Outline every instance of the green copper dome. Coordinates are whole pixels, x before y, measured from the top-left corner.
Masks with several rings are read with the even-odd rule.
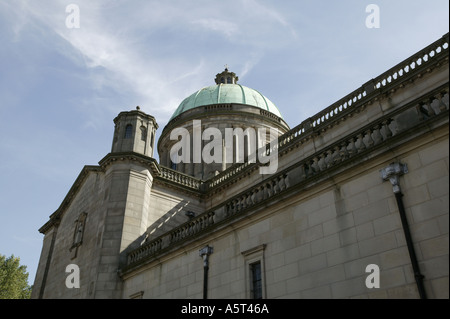
[[[256,90],[237,84],[236,85],[237,78],[235,74],[226,70],[216,76],[216,85],[206,87],[199,90],[183,100],[170,119],[172,119],[186,111],[202,106],[217,104],[242,104],[254,106],[270,112],[282,118],[281,114],[277,107],[267,98]]]

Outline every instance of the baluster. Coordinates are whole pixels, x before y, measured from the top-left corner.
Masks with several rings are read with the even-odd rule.
[[[262,200],[261,196],[262,198],[262,193],[263,189],[262,186],[258,186],[255,190],[254,203],[257,203],[261,201]]]
[[[182,240],[185,236],[185,226],[183,226],[180,230],[180,231],[177,237],[178,237],[179,240]]]
[[[275,186],[276,184],[275,188],[277,193],[281,192],[283,189],[283,185],[284,187],[282,180],[281,181],[282,177],[281,175],[277,176],[274,180]]]
[[[246,207],[250,207],[252,205],[252,201],[251,198],[252,192],[249,193],[243,196],[246,196]]]
[[[372,138],[374,142],[375,145],[379,144],[382,140],[382,135],[381,137],[380,130],[381,126],[378,124],[374,127],[373,131]]]
[[[364,137],[363,133],[359,133],[357,137],[359,142],[358,149],[358,153],[364,151],[366,147],[363,140],[364,138]]]
[[[368,129],[366,132],[366,136],[367,142],[369,149],[372,145],[373,147],[374,142],[372,138],[372,129]]]
[[[237,199],[234,199],[233,202],[233,209],[232,213],[235,214],[239,209],[239,203]]]
[[[390,122],[391,124],[392,119],[388,119],[382,122],[382,128],[384,132],[384,141],[392,136],[392,132],[389,126]],[[383,137],[383,134],[382,135]]]
[[[353,136],[351,139],[350,137],[350,141],[348,146],[347,149],[350,156],[355,154],[356,152],[357,154],[356,143],[355,145],[356,140]]]
[[[162,245],[162,239],[158,239],[160,240],[157,240],[155,250],[156,248],[156,251],[160,250]]]
[[[174,231],[171,233],[170,242],[176,242],[177,240],[177,232],[179,230]]]
[[[281,190],[278,177],[272,180],[273,185],[274,193],[275,194],[279,193]]]
[[[300,167],[300,180],[302,180],[306,179],[306,164],[302,164]]]
[[[319,167],[320,171],[322,171],[326,168],[325,157],[325,153],[323,153],[319,155],[320,159],[318,161],[318,169]]]
[[[204,215],[195,220],[195,226],[193,234],[194,234],[204,229],[207,225],[207,220],[206,222],[205,217]]]
[[[429,113],[426,107],[425,108],[426,104],[424,101],[420,101],[416,108],[418,113],[418,117],[420,121],[425,120],[428,118],[429,118]]]
[[[246,197],[241,195],[239,201],[240,199],[240,204],[241,210],[245,209],[247,205],[246,204]]]
[[[239,203],[240,209],[241,210],[245,208],[245,201],[244,197],[241,196],[239,199]]]
[[[347,144],[348,143],[345,142],[341,143],[340,155],[341,161],[342,161],[348,158]]]
[[[320,160],[316,157],[314,157],[312,161],[309,166],[311,169],[311,174],[315,174],[315,173],[319,172],[320,168],[319,170],[318,160]]]
[[[266,197],[271,197],[273,192],[271,183],[269,182],[270,183],[266,183],[267,189],[266,187],[267,193],[268,196]]]
[[[210,212],[203,217],[204,222],[201,229],[203,230],[204,229],[207,227],[211,226],[213,223],[213,222],[211,218],[211,212]]]
[[[342,160],[340,152],[340,146],[336,145],[334,148],[332,155],[332,164],[335,164],[341,162]]]
[[[439,112],[439,111],[437,112],[433,106],[435,99],[438,103],[436,104],[439,105],[439,101],[434,96],[429,98],[429,102],[428,107],[429,105],[428,112],[429,116],[434,116],[440,113]],[[437,109],[439,110],[439,108]]]
[[[333,164],[333,151],[331,149],[326,152],[326,154],[327,154],[325,158],[326,167],[328,168],[332,166]]]
[[[209,212],[206,216],[205,218],[206,220],[206,226],[208,227],[214,224],[213,216],[213,212]]]
[[[446,111],[448,106],[445,102],[444,100],[445,96],[448,93],[445,91],[443,91],[438,94],[439,100],[439,108],[441,112],[442,112]]]
[[[185,237],[189,237],[192,233],[192,222],[188,223],[188,225],[186,225]]]
[[[186,230],[185,233],[185,237],[187,237],[191,235],[192,233],[193,223],[191,222],[187,222],[189,223],[185,226]]]
[[[280,191],[283,191],[286,187],[284,179],[284,175],[280,175],[278,178],[279,187]]]
[[[290,186],[289,175],[285,173],[284,175],[283,173],[283,179],[285,186],[285,188],[289,188]]]
[[[239,210],[239,201],[237,199],[233,199],[233,214],[236,214]]]
[[[150,255],[157,251],[157,247],[159,240],[157,240],[153,242],[152,242],[150,246],[149,244],[146,248],[145,255],[146,256]]]
[[[254,189],[253,189],[250,196],[250,200],[252,205],[255,204],[256,204],[256,198],[257,188],[256,188]]]

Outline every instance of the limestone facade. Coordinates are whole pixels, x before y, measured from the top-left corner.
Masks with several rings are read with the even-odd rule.
[[[159,139],[161,163],[152,158],[154,142],[150,134],[158,128],[154,118],[138,110],[121,113],[117,119],[112,151],[95,166],[84,167],[62,204],[40,230],[44,235],[43,246],[32,294],[32,298],[203,298],[205,260],[198,252],[207,245],[214,249],[208,256],[208,298],[252,298],[256,289],[266,298],[418,298],[419,294],[397,202],[391,182],[383,180],[380,171],[393,163],[405,164],[409,171],[398,177],[406,215],[427,298],[448,298],[449,285],[449,180],[449,148],[448,115],[449,109],[448,34],[292,129],[285,128],[277,139],[278,169],[274,175],[259,174],[260,163],[233,164],[221,169],[212,168],[217,173],[200,178],[195,170],[167,168],[167,138]],[[246,107],[229,105],[207,124],[216,125],[227,117],[237,125],[250,125],[256,118],[249,112],[239,117],[233,107]],[[80,271],[80,288],[66,288],[68,264],[76,264]],[[366,266],[376,264],[380,271],[380,288],[368,288]],[[186,120],[198,117],[195,109],[184,115]]]

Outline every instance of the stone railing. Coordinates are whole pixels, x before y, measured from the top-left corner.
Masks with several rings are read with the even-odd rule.
[[[199,190],[200,190],[202,183],[203,182],[191,176],[184,174],[172,169],[162,166],[160,166],[161,171],[159,177],[163,179],[167,180],[192,189]]]
[[[359,88],[303,122],[282,135],[278,137],[278,144],[274,146],[280,150],[285,146],[296,142],[303,138],[305,134],[313,129],[319,129],[334,125],[343,116],[347,115],[355,111],[355,106],[360,105],[372,97],[373,92],[379,92],[382,90],[389,90],[390,87],[400,84],[414,76],[418,73],[428,70],[433,64],[439,64],[441,60],[448,59],[449,34],[446,34],[440,39],[436,41],[382,74],[363,85]],[[258,164],[245,162],[247,163],[236,164],[212,178],[205,183],[205,192],[213,188],[229,181],[243,172],[253,170]],[[162,173],[163,177],[168,177],[171,181],[176,182],[180,181],[184,185],[196,189],[200,189],[201,182],[193,178],[189,180],[187,175],[182,174],[178,175],[176,171]],[[261,114],[265,114],[265,111],[261,110]]]
[[[214,187],[227,180],[228,180],[244,171],[248,170],[250,168],[251,170],[252,166],[255,170],[257,165],[254,163],[246,162],[244,163],[239,164],[234,164],[234,165],[228,168],[223,172],[212,178],[207,182],[207,189],[210,189]]]
[[[214,211],[209,211],[183,224],[169,232],[155,239],[145,243],[127,254],[127,265],[139,262],[148,257],[158,253],[164,248],[168,247],[184,239],[195,235],[206,229],[210,228],[215,222],[215,215]]]
[[[244,193],[239,195],[225,204],[225,217],[228,217],[240,212],[242,210],[252,206],[258,203],[271,197],[290,187],[289,177],[287,173],[282,173],[265,181],[261,184]]]
[[[343,116],[355,111],[354,105],[360,105],[373,96],[371,93],[377,90],[386,89],[391,86],[401,83],[418,72],[426,70],[434,63],[439,64],[440,59],[448,59],[449,34],[447,34],[440,39],[415,54],[364,85],[303,122],[282,135],[278,137],[278,145],[274,146],[280,151],[285,145],[294,143],[304,137],[305,133],[312,131],[310,130],[334,125]],[[207,183],[207,190],[228,181],[239,173],[248,170],[253,164],[244,163],[235,165],[211,179]]]
[[[155,255],[153,254],[157,253],[161,250],[162,246],[162,238],[158,238],[156,239],[151,241],[130,252],[127,257],[127,263],[130,264],[137,262],[148,256]]]
[[[360,88],[352,92],[310,118],[308,125],[315,127],[325,124],[364,98],[377,89],[381,89],[397,83],[405,81],[408,76],[415,72],[412,71],[426,70],[428,66],[440,60],[441,58],[448,57],[449,35],[447,34],[441,38],[390,69],[365,84]]]
[[[350,165],[355,165],[357,156],[366,157],[377,152],[387,143],[404,142],[406,138],[410,140],[419,127],[444,119],[448,122],[449,98],[449,90],[448,83],[433,91],[373,121],[368,125],[356,131],[336,142],[303,159],[281,172],[257,184],[206,212],[196,217],[165,234],[145,243],[128,254],[127,265],[121,270],[125,271],[144,261],[150,259],[163,251],[212,229],[223,221],[237,218],[245,212],[255,208],[259,203],[267,203],[290,189],[294,186],[303,187],[309,183],[328,177],[344,165],[344,170]]]
[[[411,74],[414,70],[419,69],[428,68],[428,65],[432,64],[436,61],[446,58],[448,59],[449,35],[448,33],[441,38],[397,65],[388,70],[373,80],[374,89],[378,89],[386,87],[399,81]]]
[[[170,245],[184,239],[185,238],[194,235],[211,226],[215,224],[215,215],[214,211],[210,211],[209,213],[203,214],[180,226],[169,232],[168,234]]]
[[[272,197],[294,185],[305,182],[323,172],[327,173],[357,156],[374,151],[386,142],[399,134],[428,120],[444,114],[448,117],[449,101],[449,92],[448,83],[414,102],[405,105],[395,110],[388,115],[378,119],[348,136],[326,147],[312,155],[300,161],[279,174],[267,180],[236,196],[223,204],[224,208],[225,219]]]

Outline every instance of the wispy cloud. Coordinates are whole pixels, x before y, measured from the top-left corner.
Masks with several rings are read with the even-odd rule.
[[[200,19],[192,21],[192,24],[197,25],[207,30],[224,34],[227,38],[230,38],[237,33],[239,29],[237,24],[229,21],[211,18],[202,18],[204,19]]]
[[[127,11],[127,3],[123,1],[79,1],[81,27],[77,29],[68,29],[65,25],[66,12],[64,7],[70,2],[61,0],[45,3],[16,0],[8,9],[14,13],[11,19],[18,39],[27,26],[31,28],[43,28],[52,32],[69,45],[55,45],[56,49],[74,62],[94,71],[89,73],[85,81],[91,82],[90,87],[99,91],[108,87],[121,94],[129,94],[130,103],[139,103],[146,111],[159,117],[163,121],[167,119],[189,91],[204,86],[204,79],[212,78],[211,70],[223,57],[213,57],[202,54],[202,50],[195,52],[187,52],[184,59],[180,57],[180,52],[183,48],[183,39],[188,36],[195,38],[195,33],[200,31],[220,34],[232,45],[248,47],[248,56],[234,56],[226,51],[222,54],[228,58],[220,64],[242,65],[242,78],[257,65],[264,51],[272,48],[286,37],[285,29],[291,27],[287,20],[273,8],[269,8],[254,0],[232,1],[234,5],[224,4],[210,4],[197,8],[183,1],[141,3],[141,10]],[[173,31],[166,36],[172,38],[172,44],[159,45],[158,36],[154,32],[163,28]],[[116,105],[117,101],[109,101],[105,107],[115,113],[133,105]],[[95,118],[89,118],[87,126],[94,126]],[[84,103],[94,102],[84,98],[79,99]],[[291,36],[296,33],[291,29]],[[125,11],[121,16],[116,14]],[[108,10],[111,6],[116,10]]]

